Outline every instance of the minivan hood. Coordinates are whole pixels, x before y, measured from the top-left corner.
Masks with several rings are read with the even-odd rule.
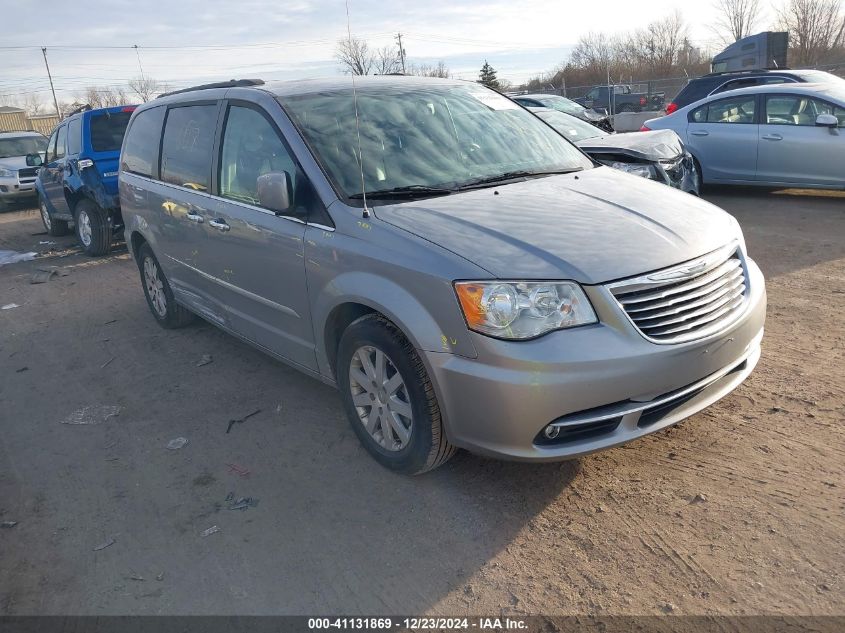
[[[637,275],[689,260],[718,248],[739,237],[738,225],[730,215],[713,205],[681,191],[606,167],[600,167],[575,174],[552,176],[419,201],[375,207],[374,213],[380,219],[443,247],[482,267],[498,279],[569,279],[590,285]]]
[[[684,147],[680,138],[673,130],[654,130],[656,131],[621,133],[595,137],[575,142],[578,146],[591,155],[604,153],[611,154],[622,154],[637,159],[651,161],[670,160],[679,157],[684,151]]]

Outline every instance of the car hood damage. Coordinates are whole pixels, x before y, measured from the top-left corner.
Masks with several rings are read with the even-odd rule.
[[[673,130],[654,130],[656,131],[623,133],[581,140],[575,144],[589,154],[605,154],[623,155],[638,160],[655,162],[679,158],[685,151],[680,137]]]
[[[590,285],[641,274],[689,260],[718,248],[738,237],[738,226],[731,216],[714,205],[669,187],[603,167],[575,174],[545,177],[446,196],[399,204],[376,206],[374,212],[379,219],[443,247],[480,266],[496,278],[547,279],[569,279]]]

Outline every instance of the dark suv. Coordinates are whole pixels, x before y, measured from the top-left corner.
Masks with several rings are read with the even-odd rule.
[[[78,240],[86,253],[93,256],[110,253],[114,235],[122,232],[123,224],[120,212],[118,192],[118,161],[124,133],[135,106],[118,106],[101,109],[88,109],[71,115],[54,130],[49,140],[43,165],[39,171],[36,183],[42,220],[50,236],[60,236],[68,233],[70,221],[74,223]]]
[[[713,73],[692,79],[666,107],[665,112],[669,114],[687,105],[714,94],[736,89],[760,85],[790,83],[820,83],[841,82],[845,80],[827,72],[815,70],[772,70],[759,69],[755,70],[718,73]]]

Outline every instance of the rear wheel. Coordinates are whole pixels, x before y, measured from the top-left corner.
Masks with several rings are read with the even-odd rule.
[[[90,200],[82,200],[75,206],[75,220],[77,237],[85,253],[91,256],[99,256],[108,254],[111,250],[112,240],[112,228],[110,219],[106,213]]]
[[[394,324],[381,316],[372,314],[360,318],[351,324],[342,335],[337,358],[337,377],[347,415],[358,438],[370,454],[383,466],[403,474],[419,474],[435,468],[446,462],[457,451],[446,438],[434,389],[423,364],[415,349]]]
[[[54,219],[51,217],[45,201],[39,196],[39,207],[42,223],[50,236],[58,237],[66,235],[69,231],[68,224],[66,221]]]
[[[159,324],[165,329],[174,329],[186,326],[194,320],[195,315],[176,302],[171,288],[161,269],[159,264],[149,245],[145,243],[140,247],[137,258],[141,280],[148,306]]]

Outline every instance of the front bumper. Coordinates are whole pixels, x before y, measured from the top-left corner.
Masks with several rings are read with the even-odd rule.
[[[601,286],[585,287],[599,318],[599,324],[555,332],[531,341],[508,342],[474,334],[478,357],[474,359],[444,353],[425,353],[436,388],[449,441],[476,453],[517,460],[550,461],[565,459],[616,446],[679,422],[727,395],[749,375],[758,361],[765,317],[766,295],[762,273],[753,261],[746,259],[749,287],[748,300],[743,314],[721,333],[703,339],[672,345],[649,343],[624,316],[607,289]],[[546,442],[542,431],[553,422],[563,431],[556,441]]]
[[[21,178],[14,176],[12,177],[0,177],[0,200],[9,201],[35,197],[37,193],[35,186],[35,178]]]

